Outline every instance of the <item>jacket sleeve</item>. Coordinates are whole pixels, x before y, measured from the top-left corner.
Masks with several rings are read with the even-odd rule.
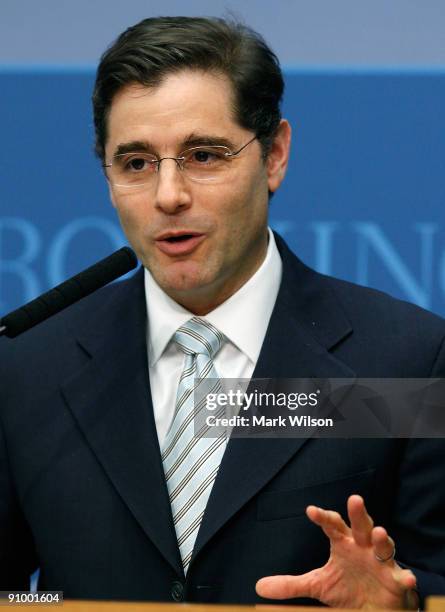
[[[397,501],[393,516],[397,517],[392,532],[397,548],[396,558],[402,566],[410,568],[416,576],[421,608],[425,608],[425,598],[430,595],[445,595],[445,440],[441,438],[413,438],[407,442],[404,460],[401,466]],[[444,339],[435,359],[431,374],[432,378],[445,378],[445,341]]]

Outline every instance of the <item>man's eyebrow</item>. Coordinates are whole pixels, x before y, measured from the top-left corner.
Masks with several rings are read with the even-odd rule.
[[[225,137],[210,135],[201,135],[192,133],[185,139],[183,143],[184,147],[203,146],[224,146],[230,149],[234,149],[234,143],[229,139]]]
[[[213,135],[201,135],[194,133],[192,133],[184,139],[179,148],[181,151],[187,148],[197,146],[224,146],[232,150],[234,149],[234,144],[229,138]],[[141,152],[155,154],[155,148],[152,143],[146,140],[135,140],[133,141],[118,144],[114,152],[114,155],[120,155],[135,152]]]
[[[117,146],[115,150],[114,155],[119,155],[127,153],[138,152],[153,153],[153,147],[149,141],[140,141],[136,140],[129,142],[121,143]]]

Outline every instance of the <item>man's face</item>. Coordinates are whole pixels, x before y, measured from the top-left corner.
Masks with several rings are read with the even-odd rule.
[[[139,258],[165,292],[194,313],[205,314],[224,301],[245,283],[262,263],[267,246],[268,189],[276,190],[277,176],[271,176],[270,163],[263,160],[259,143],[255,140],[230,162],[229,174],[224,182],[195,182],[183,174],[174,160],[164,160],[150,184],[134,189],[110,185],[111,197],[125,232]],[[176,157],[193,142],[199,144],[201,138],[206,144],[224,138],[235,152],[255,135],[237,125],[232,112],[232,89],[226,77],[210,73],[185,71],[168,76],[158,87],[149,88],[136,84],[123,87],[113,99],[108,120],[108,139],[106,145],[106,161],[110,161],[115,153],[125,147],[154,154],[159,157]]]

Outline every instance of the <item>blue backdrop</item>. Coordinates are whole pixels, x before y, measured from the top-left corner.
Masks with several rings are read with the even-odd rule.
[[[379,288],[445,316],[445,72],[318,70],[286,71],[287,90],[283,111],[294,127],[294,141],[288,178],[271,203],[271,225],[280,231],[302,259],[322,272]],[[109,199],[99,164],[92,153],[93,135],[90,99],[94,75],[93,67],[74,69],[0,69],[0,116],[2,120],[2,150],[0,164],[0,316],[126,243]]]

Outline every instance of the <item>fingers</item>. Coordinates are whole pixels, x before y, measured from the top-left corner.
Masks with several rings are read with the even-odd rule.
[[[358,495],[351,495],[349,498],[347,503],[348,515],[350,522],[352,534],[355,541],[359,546],[365,547],[371,545],[372,537],[372,531],[374,524],[372,519],[367,512],[365,506],[363,498]]]
[[[349,528],[338,512],[327,510],[314,506],[308,506],[306,510],[306,514],[311,521],[320,527],[331,541],[339,540],[343,537],[352,535],[354,541],[360,548],[370,548],[378,561],[389,563],[393,563],[395,548],[394,542],[383,527],[375,527],[372,519],[366,509],[363,498],[358,495],[351,495],[347,501],[348,516],[350,521],[351,527]]]
[[[259,596],[270,599],[286,599],[298,597],[314,597],[313,586],[313,572],[298,576],[284,575],[270,576],[260,579],[256,584],[256,591]]]
[[[396,582],[398,582],[402,589],[407,591],[415,589],[417,585],[417,581],[415,576],[411,570],[405,569],[400,569],[394,576]]]
[[[397,568],[393,573],[394,579],[405,593],[405,603],[404,607],[407,609],[418,609],[418,596],[414,589],[417,587],[417,581],[415,576],[411,570],[400,568],[394,560],[395,548],[395,542],[388,534],[385,528],[381,527],[375,527],[372,531],[371,537],[374,553],[378,561],[385,559],[382,563]]]
[[[349,533],[349,529],[341,516],[338,512],[327,510],[314,506],[308,506],[306,509],[306,514],[310,520],[321,528],[329,539],[334,540],[338,539]]]
[[[420,610],[419,601],[419,597],[417,591],[415,590],[417,586],[417,581],[415,575],[411,572],[413,571],[400,569],[394,576],[396,581],[404,592],[403,608],[409,610]]]
[[[372,531],[371,535],[371,539],[374,550],[374,553],[377,559],[378,560],[383,562],[390,563],[394,557],[395,551],[395,543],[383,527],[375,527]]]

